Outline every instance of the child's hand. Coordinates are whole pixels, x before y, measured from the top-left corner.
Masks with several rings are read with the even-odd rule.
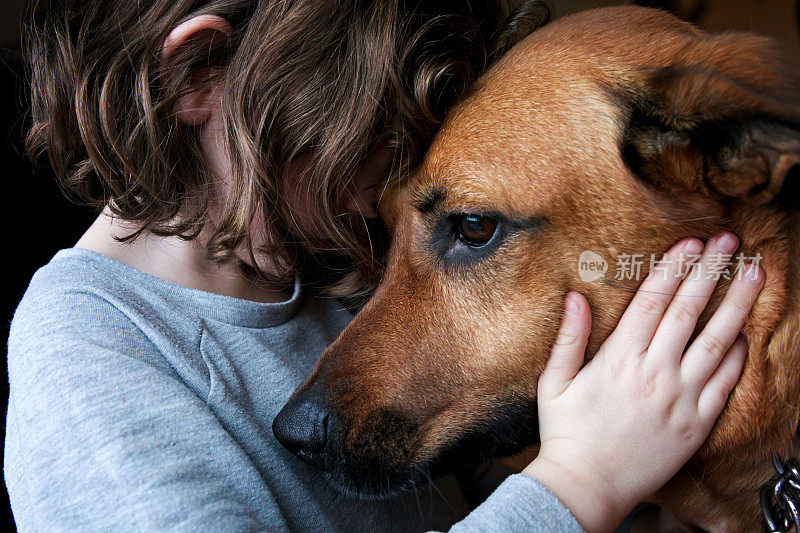
[[[691,345],[685,348],[715,286],[714,276],[692,275],[681,283],[676,262],[681,254],[698,254],[705,248],[698,239],[687,239],[674,246],[667,254],[666,261],[645,280],[616,328],[592,360],[581,370],[592,317],[587,300],[578,293],[567,294],[564,319],[550,361],[538,384],[541,453],[523,472],[541,481],[569,508],[584,528],[590,531],[614,529],[633,506],[665,484],[703,444],[740,375],[748,348],[739,333],[764,283],[764,275],[756,266],[735,277],[719,309]],[[700,269],[718,261],[721,253],[728,259],[738,246],[737,239],[727,232],[709,241],[698,265]]]

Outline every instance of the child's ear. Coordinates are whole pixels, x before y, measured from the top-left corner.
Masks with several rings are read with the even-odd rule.
[[[211,52],[227,43],[232,33],[232,27],[224,18],[214,15],[199,15],[188,20],[175,27],[165,39],[160,56],[162,68],[168,78],[171,70],[175,69],[181,59],[197,58],[204,54],[210,57]],[[213,111],[213,90],[201,82],[205,77],[202,70],[192,74],[187,82],[191,85],[197,84],[196,91],[194,87],[188,87],[189,92],[179,100],[176,110],[180,121],[189,126],[201,126],[209,120]],[[211,64],[201,68],[209,68]]]

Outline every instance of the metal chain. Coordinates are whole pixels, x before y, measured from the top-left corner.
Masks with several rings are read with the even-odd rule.
[[[784,461],[776,456],[771,460],[777,474],[762,486],[760,492],[761,505],[764,518],[764,530],[770,533],[787,533],[793,531],[800,533],[800,469],[794,461],[790,460]]]

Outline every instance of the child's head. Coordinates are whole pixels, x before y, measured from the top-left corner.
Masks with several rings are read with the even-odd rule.
[[[116,216],[136,223],[143,231],[194,238],[203,230],[210,256],[221,262],[265,253],[280,259],[285,274],[318,266],[319,248],[328,248],[367,279],[375,269],[365,218],[346,214],[347,199],[357,193],[354,178],[369,154],[389,154],[391,172],[381,168],[376,179],[395,179],[419,160],[444,111],[499,54],[548,17],[549,11],[537,1],[523,2],[513,13],[507,0],[137,0],[32,0],[26,37],[32,88],[33,125],[27,141],[31,155],[46,153],[67,192],[98,207],[109,205]],[[231,167],[231,176],[212,176],[199,145],[197,127],[179,113],[189,95],[218,88]],[[227,27],[196,32],[165,54],[165,43],[180,25],[205,14]],[[299,224],[290,196],[306,198],[310,214]],[[286,173],[293,165],[304,170],[287,191]],[[253,220],[263,220],[261,236],[252,235]],[[226,184],[224,195],[216,184],[221,178]]]

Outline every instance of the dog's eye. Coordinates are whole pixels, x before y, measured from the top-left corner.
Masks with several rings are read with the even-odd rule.
[[[491,241],[496,232],[499,223],[496,219],[475,214],[461,214],[456,216],[455,221],[455,228],[459,240],[468,246],[477,247],[481,247]]]

